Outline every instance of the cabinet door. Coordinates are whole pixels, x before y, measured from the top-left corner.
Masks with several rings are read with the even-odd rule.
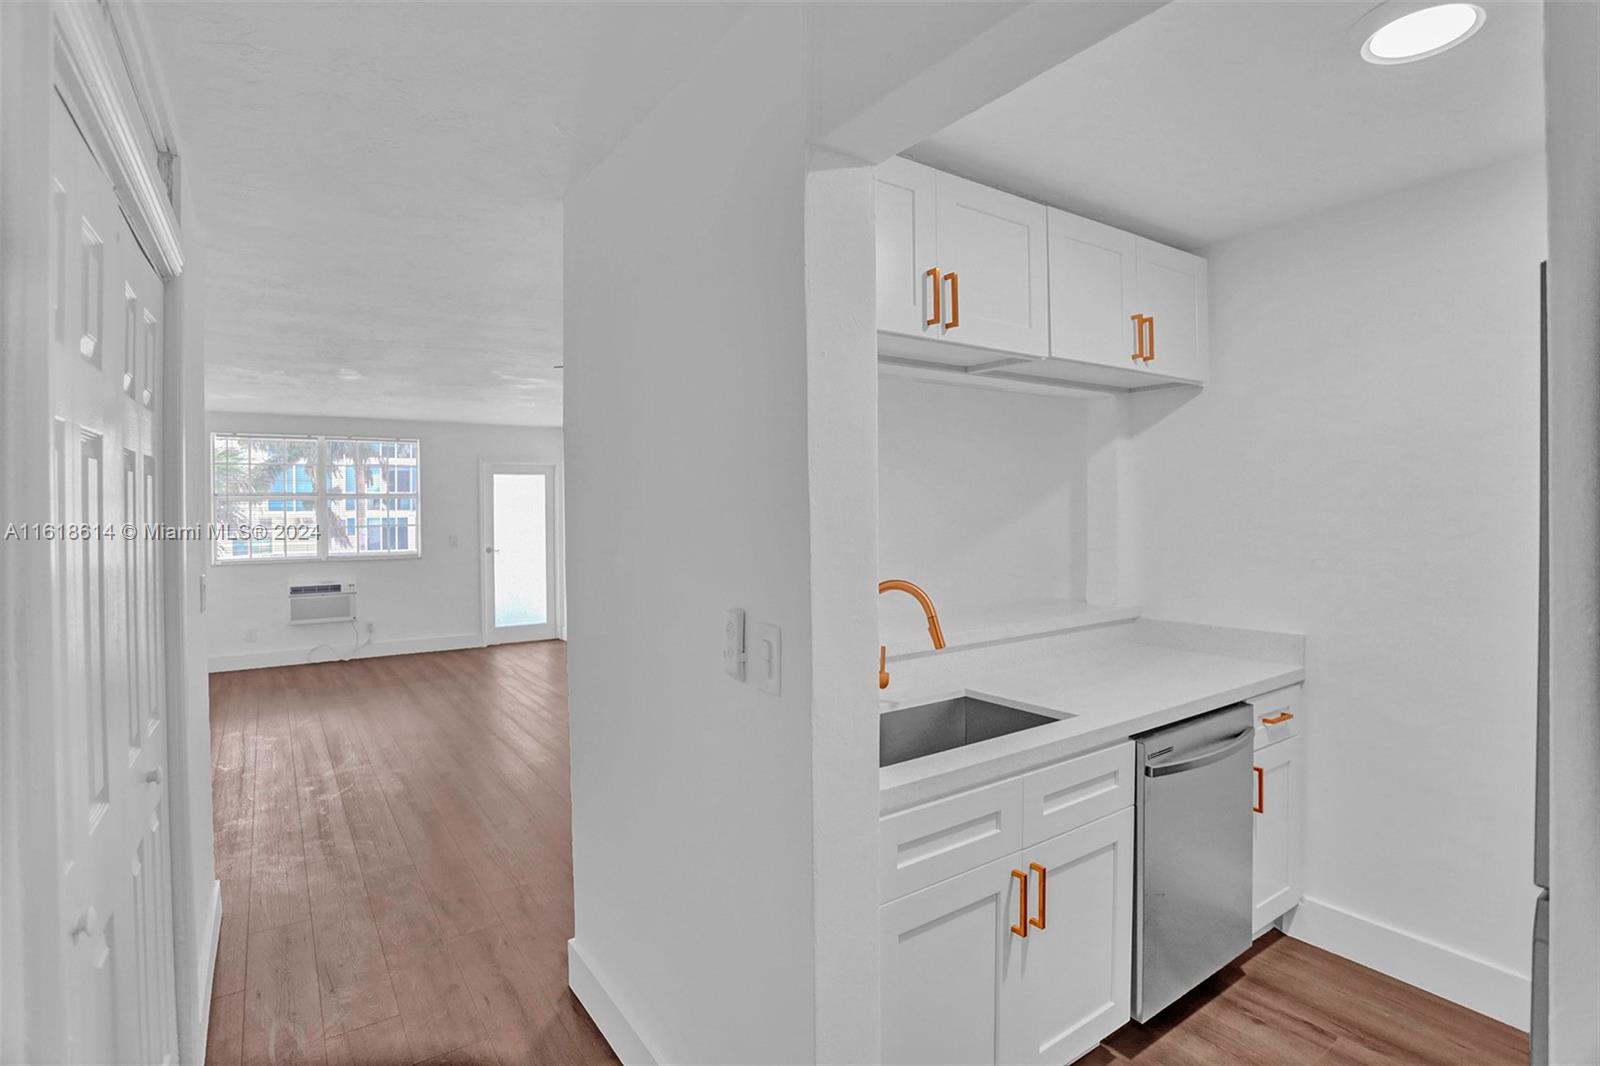
[[[1135,313],[1137,274],[1136,253],[1137,239],[1133,234],[1051,208],[1048,213],[1049,281],[1049,353],[1053,357],[1116,367],[1142,369],[1144,365],[1131,357],[1137,350],[1137,337],[1130,316]]]
[[[1009,925],[1017,920],[1017,881],[1010,874],[1022,862],[1019,852],[924,889],[880,907],[882,1036],[882,1056],[885,1063],[926,1064],[982,1064],[995,1062],[998,971],[997,954],[1001,936],[1010,937]]]
[[[1023,863],[1041,865],[1046,871],[1042,879],[1034,872],[1029,903],[1032,916],[1043,918],[1044,928],[1030,928],[1026,939],[1009,934],[1002,938],[997,1057],[1002,1062],[1057,1066],[1077,1060],[1129,1019],[1131,995],[1134,809],[1130,807],[1023,851]]]
[[[932,313],[933,285],[925,272],[937,265],[935,249],[936,172],[897,156],[876,167],[875,203],[877,328],[911,336],[939,336],[943,324],[927,325]]]
[[[1041,205],[940,172],[936,176],[937,191],[936,236],[939,268],[945,275],[956,274],[957,281],[944,281],[944,339],[1007,353],[1043,357],[1049,353],[1046,209]]]
[[[1208,367],[1208,322],[1206,264],[1202,258],[1141,238],[1137,238],[1138,307],[1134,310],[1154,317],[1152,351],[1154,358],[1144,367],[1163,376],[1199,382],[1206,378]]]
[[[1301,817],[1301,794],[1303,765],[1300,759],[1300,737],[1290,737],[1254,752],[1255,767],[1250,784],[1252,806],[1259,808],[1253,816],[1253,929],[1256,936],[1300,901]]]

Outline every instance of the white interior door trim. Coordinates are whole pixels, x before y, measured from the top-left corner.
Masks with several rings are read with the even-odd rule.
[[[547,549],[551,556],[552,579],[548,587],[548,625],[551,638],[566,639],[564,487],[562,463],[488,460],[479,460],[479,542],[480,640],[485,647],[494,642],[492,551],[492,477],[498,473],[544,474],[547,478],[549,507],[548,522],[550,533]]]
[[[133,97],[133,78],[139,76],[119,60],[114,65],[106,47],[108,37],[114,43],[120,38],[108,5],[70,2],[52,4],[57,83],[102,166],[106,168],[132,227],[164,280],[180,275],[184,263],[177,218],[156,160],[151,158],[156,135],[143,120],[146,105]]]

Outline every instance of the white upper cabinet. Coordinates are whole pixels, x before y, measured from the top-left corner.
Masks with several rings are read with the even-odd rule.
[[[1141,364],[1134,358],[1139,343],[1132,318],[1138,303],[1137,236],[1057,209],[1048,212],[1050,289],[1050,355],[1054,358],[1093,363],[1124,370]]]
[[[1148,316],[1144,368],[1170,379],[1202,383],[1208,371],[1208,347],[1207,272],[1205,259],[1139,237],[1137,243],[1138,313]]]
[[[947,174],[937,174],[937,255],[946,290],[945,338],[1014,355],[1044,357],[1049,351],[1047,222],[1045,207]]]
[[[985,380],[1134,389],[1176,383],[1203,384],[1208,370],[1207,272],[1204,259],[1089,219],[1042,205],[896,157],[877,167],[876,222],[878,326],[882,353],[892,365],[963,371],[956,379],[978,384]]]
[[[1135,388],[1174,382],[1203,383],[1207,369],[1207,280],[1205,259],[1087,219],[1051,208],[1049,215],[1051,362],[1036,370],[1039,375]],[[1107,368],[1112,374],[1082,368]]]
[[[877,168],[876,223],[878,329],[885,334],[937,343],[916,346],[915,353],[936,362],[970,365],[1001,358],[1043,358],[1049,349],[1048,263],[1046,209],[1040,205],[895,157]]]
[[[909,336],[940,336],[943,318],[932,318],[933,281],[927,272],[935,267],[935,171],[896,156],[876,168],[876,252],[877,328]]]

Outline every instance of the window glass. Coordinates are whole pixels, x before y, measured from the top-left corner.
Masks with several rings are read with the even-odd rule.
[[[416,440],[281,436],[213,433],[212,481],[215,558],[219,562],[416,554],[420,551],[420,446]]]

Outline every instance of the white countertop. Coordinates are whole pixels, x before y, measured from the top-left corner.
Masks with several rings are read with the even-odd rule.
[[[888,813],[1021,772],[1124,739],[1136,734],[1303,681],[1304,666],[1280,661],[1236,657],[1131,641],[1106,649],[1091,661],[1076,659],[991,667],[975,672],[959,687],[887,693],[879,712],[965,695],[1061,719],[1056,722],[880,769],[880,812]]]

